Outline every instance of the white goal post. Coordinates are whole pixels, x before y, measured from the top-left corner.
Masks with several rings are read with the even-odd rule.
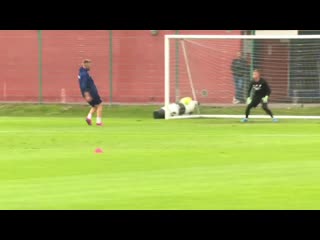
[[[271,104],[295,104],[320,103],[320,35],[164,35],[164,95],[165,119],[208,118],[243,118],[245,114],[237,115],[201,113],[201,110],[195,111],[196,114],[175,116],[170,115],[169,104],[181,97],[190,97],[200,102],[200,108],[206,105],[225,104],[233,93],[232,74],[230,68],[233,53],[240,51],[250,57],[249,62],[250,74],[245,81],[250,81],[252,70],[258,66],[259,70],[265,66],[265,72],[271,73],[266,78],[269,83],[270,78],[272,91],[271,98]],[[282,114],[275,117],[287,119],[320,119],[320,116],[299,116]],[[270,118],[266,115],[256,115],[252,114],[249,118]],[[215,84],[220,89],[216,92],[212,91],[208,93],[207,88],[213,89]],[[319,63],[315,54],[319,48]],[[315,67],[310,70],[311,58]],[[184,80],[178,80],[180,75],[184,75]],[[181,95],[181,88],[187,95]],[[241,89],[244,99],[245,89]],[[243,111],[245,111],[245,103],[242,103]],[[309,54],[314,51],[314,56]],[[226,98],[220,97],[227,94]],[[201,104],[203,99],[206,104]],[[277,74],[281,77],[277,80]],[[216,58],[211,57],[216,54]],[[176,89],[178,85],[180,89]]]

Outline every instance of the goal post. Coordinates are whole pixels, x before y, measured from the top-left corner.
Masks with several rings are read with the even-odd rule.
[[[289,109],[295,106],[320,105],[320,35],[164,35],[164,95],[165,119],[208,118],[243,118],[248,85],[251,80],[251,69],[258,68],[262,71],[262,77],[267,80],[272,90],[270,101],[270,106]],[[191,114],[179,116],[170,114],[169,105],[176,101],[178,97],[190,97],[199,102],[200,106]],[[320,119],[320,115],[310,114],[303,115],[299,114],[277,111],[276,118],[293,119]],[[250,118],[269,118],[254,109]],[[221,107],[220,111],[210,111],[214,107]],[[175,84],[175,79],[179,75],[179,84]],[[243,113],[238,112],[241,107]],[[238,63],[235,59],[241,59]],[[177,92],[181,96],[175,96]],[[233,114],[233,109],[237,109]]]

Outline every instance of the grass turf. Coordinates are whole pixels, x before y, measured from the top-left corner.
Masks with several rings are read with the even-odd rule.
[[[88,108],[83,106],[1,105],[0,110],[0,132],[1,136],[0,153],[0,209],[320,209],[320,147],[320,120],[282,120],[278,123],[273,123],[268,119],[256,119],[244,124],[237,119],[155,120],[151,118],[153,107],[107,107],[105,113],[108,117],[103,128],[86,126],[83,118]],[[219,108],[209,108],[205,111],[236,113],[244,112],[242,108],[227,109]],[[319,114],[319,109],[296,109],[296,114]],[[94,154],[94,150],[99,147],[104,150],[104,154]],[[275,112],[287,114],[288,109],[276,109]]]

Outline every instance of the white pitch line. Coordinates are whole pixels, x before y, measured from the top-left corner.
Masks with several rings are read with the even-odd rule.
[[[320,134],[275,134],[277,133],[271,134],[238,134],[240,135],[231,134],[217,135],[213,133],[214,134],[203,134],[199,133],[201,134],[196,134],[196,136],[201,137],[201,136],[206,137],[206,136],[219,137],[240,137],[242,136],[247,138],[248,137],[320,137]],[[56,131],[47,131],[49,130],[43,131],[27,131],[23,130],[19,131],[11,131],[7,130],[1,131],[0,129],[0,133],[25,133],[40,134],[59,133]],[[140,133],[136,133],[134,134],[125,132],[121,133],[122,132],[118,132],[114,133],[110,133],[109,136],[120,136],[118,135],[125,136],[139,136],[142,134]],[[195,134],[193,133],[179,133],[179,135],[184,136],[193,136],[194,138]],[[82,131],[72,131],[68,130],[67,133],[83,134],[84,132]],[[171,135],[171,133],[157,133],[157,136],[160,136]],[[144,137],[146,135],[154,136],[154,134],[152,133],[144,133]],[[89,131],[85,132],[86,133],[90,133]]]
[[[244,115],[219,115],[207,114],[209,115],[203,114],[199,115],[188,115],[176,116],[169,119],[183,119],[202,118],[224,118],[226,119],[231,118],[235,119],[233,118],[239,119],[244,118]],[[301,116],[283,115],[277,115],[279,116],[275,116],[275,118],[282,119],[320,119],[320,116]],[[266,115],[252,115],[248,118],[251,119],[270,119],[270,116]]]

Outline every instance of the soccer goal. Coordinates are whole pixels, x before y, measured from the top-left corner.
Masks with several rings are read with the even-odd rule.
[[[320,108],[320,35],[300,35],[294,36],[278,35],[166,35],[164,40],[165,76],[164,102],[166,119],[193,118],[242,118],[245,107],[245,102],[248,92],[248,87],[251,80],[253,70],[257,68],[261,71],[263,78],[267,80],[272,90],[269,100],[270,107],[276,110],[276,118],[311,119],[320,119],[320,111],[315,110]],[[171,116],[169,109],[170,103],[177,102],[184,97],[190,97],[201,103],[191,115]],[[252,114],[249,118],[270,118],[265,114]],[[307,111],[308,106],[314,110]]]

